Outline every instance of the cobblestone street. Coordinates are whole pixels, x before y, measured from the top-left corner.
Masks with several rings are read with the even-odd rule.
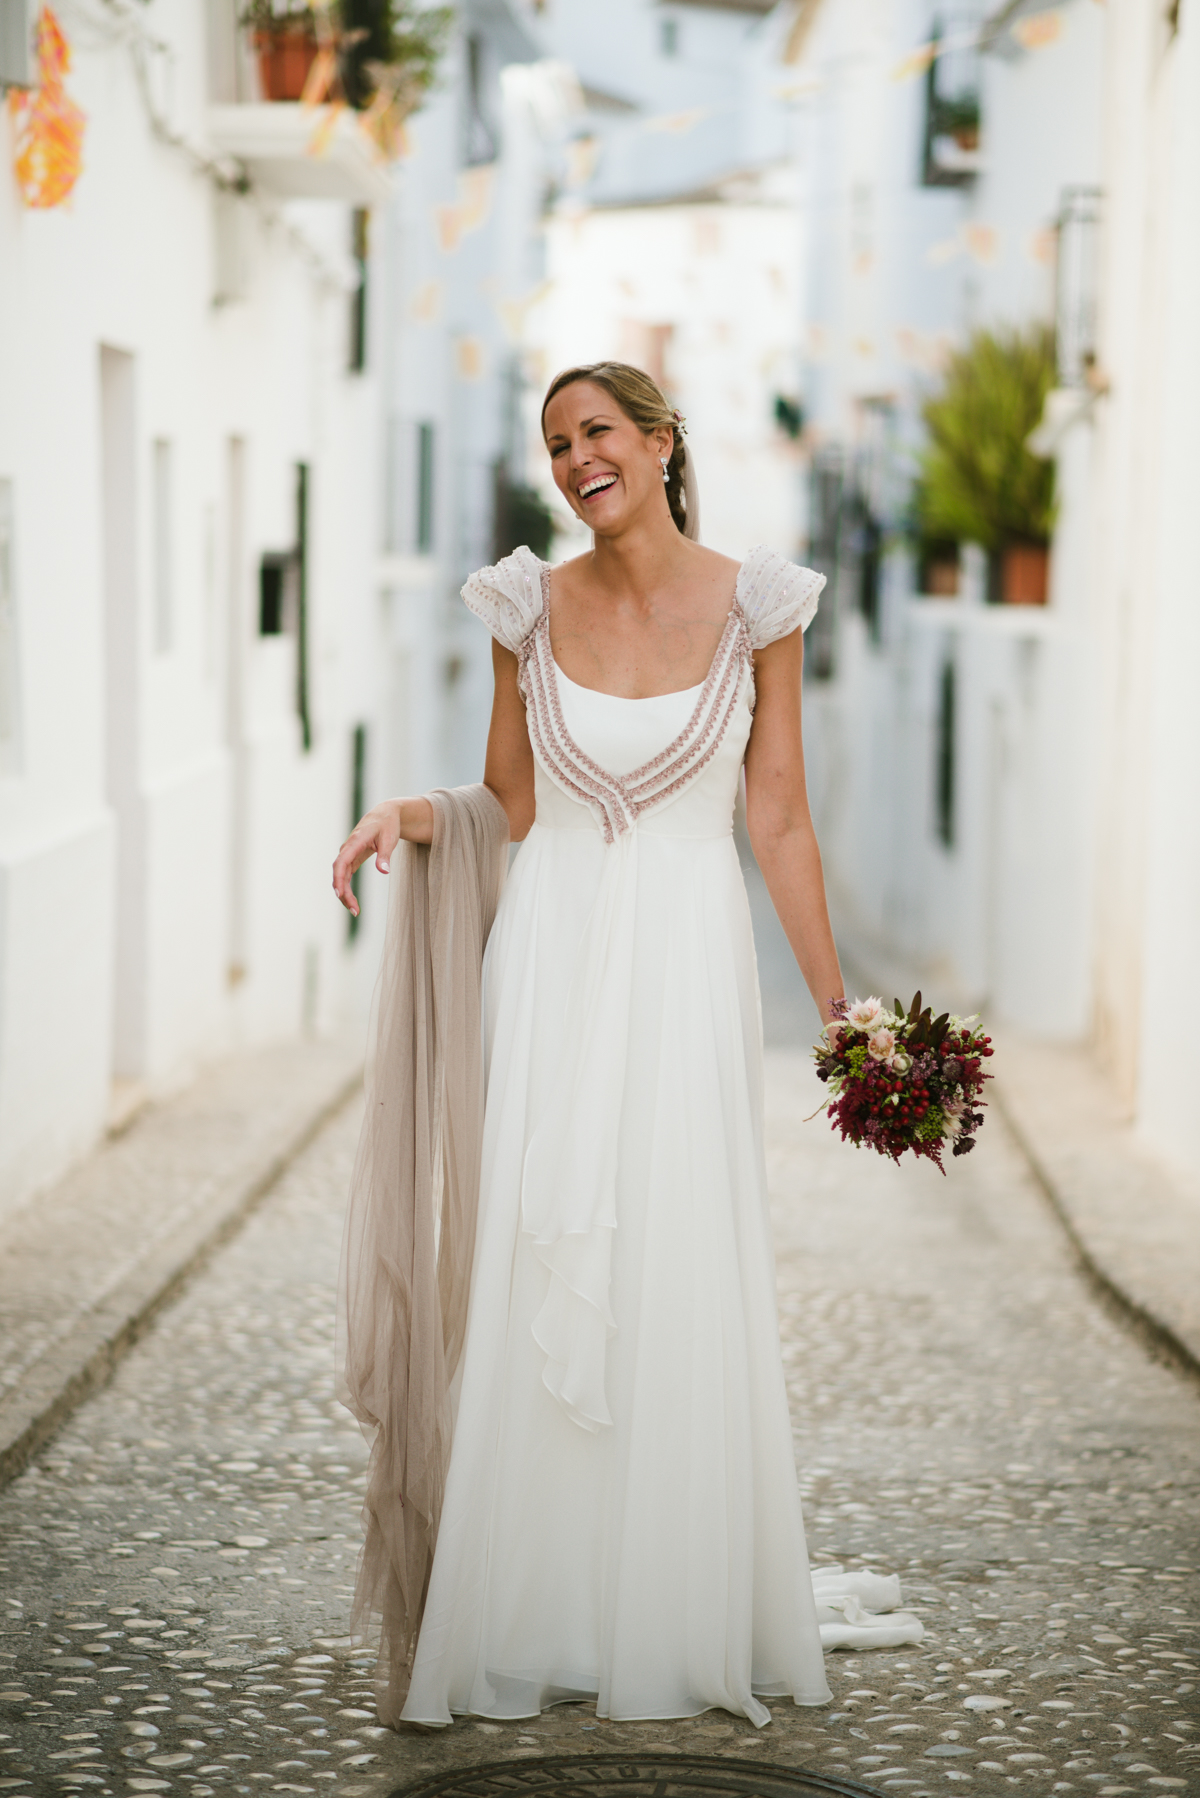
[[[801,1053],[776,1049],[769,1058],[769,1145],[786,1355],[813,1561],[896,1569],[929,1632],[919,1647],[828,1658],[835,1704],[806,1712],[772,1700],[773,1722],[762,1732],[718,1712],[684,1723],[607,1724],[577,1704],[511,1727],[463,1720],[444,1733],[380,1731],[371,1712],[370,1657],[345,1641],[365,1445],[332,1396],[333,1294],[342,1206],[359,1117],[353,1104],[329,1124],[250,1219],[33,1466],[0,1496],[5,1622],[0,1792],[116,1794],[381,1793],[454,1763],[554,1752],[648,1748],[779,1758],[920,1798],[951,1792],[1200,1793],[1200,1393],[1153,1361],[1086,1288],[1001,1119],[993,1112],[977,1152],[942,1179],[930,1168],[893,1169],[839,1145],[821,1120],[804,1125],[820,1094]]]

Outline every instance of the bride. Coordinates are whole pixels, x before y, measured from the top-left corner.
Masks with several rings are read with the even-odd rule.
[[[764,1156],[760,1003],[750,918],[731,827],[742,769],[749,840],[821,1016],[844,994],[805,789],[801,727],[802,645],[824,578],[760,547],[739,564],[698,544],[696,493],[681,420],[646,373],[604,362],[558,375],[543,405],[543,431],[558,491],[594,534],[592,550],[552,569],[525,548],[470,577],[462,597],[492,632],[495,692],[482,788],[386,802],[365,815],[337,856],[333,886],[352,912],[351,876],[370,854],[386,873],[400,843],[432,846],[449,870],[452,831],[469,859],[488,828],[521,844],[488,932],[487,856],[481,851],[482,1143],[429,1149],[429,1190],[479,1196],[457,1323],[446,1314],[447,1197],[425,1261],[441,1283],[448,1464],[417,1480],[385,1437],[405,1434],[417,1378],[412,1335],[386,1336],[401,1311],[406,1332],[424,1302],[404,1251],[382,1250],[380,1181],[426,1140],[418,1124],[397,1148],[361,1150],[348,1234],[346,1392],[375,1442],[357,1613],[383,1614],[382,1719],[444,1725],[456,1714],[518,1719],[562,1700],[594,1699],[601,1718],[675,1718],[720,1706],[764,1725],[769,1695],[817,1706],[829,1700],[822,1646],[892,1646],[922,1633],[900,1604],[898,1582],[871,1575],[809,1574],[778,1336]],[[409,979],[400,1010],[423,1002],[416,957],[395,952],[380,984]],[[409,881],[414,916],[449,890],[429,858],[428,889]],[[364,1144],[392,1102],[371,1088]],[[379,1024],[375,1079],[391,1053]],[[391,1379],[402,1400],[370,1395]]]

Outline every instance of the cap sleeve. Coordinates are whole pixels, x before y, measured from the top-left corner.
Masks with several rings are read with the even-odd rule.
[[[471,575],[461,590],[463,599],[468,608],[481,619],[495,638],[514,653],[518,652],[535,627],[543,609],[543,563],[525,546],[494,565],[488,566]]]
[[[752,648],[758,650],[799,628],[806,629],[816,611],[819,597],[827,579],[824,575],[791,562],[774,550],[760,546],[750,552],[739,572],[737,587],[738,598],[747,621]]]

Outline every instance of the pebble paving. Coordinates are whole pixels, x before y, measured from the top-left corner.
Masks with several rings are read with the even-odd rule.
[[[820,1097],[801,1056],[777,1050],[769,1062],[769,1143],[786,1363],[813,1561],[897,1571],[928,1632],[917,1647],[827,1657],[834,1703],[806,1711],[772,1700],[773,1722],[761,1731],[718,1711],[686,1722],[608,1724],[578,1704],[511,1726],[462,1719],[446,1732],[381,1730],[372,1711],[371,1657],[346,1639],[366,1447],[332,1392],[333,1295],[342,1205],[359,1119],[352,1105],[325,1129],[247,1224],[21,1479],[0,1494],[0,1798],[60,1794],[321,1794],[365,1798],[456,1765],[549,1753],[656,1750],[762,1758],[829,1771],[911,1798],[953,1793],[1200,1794],[1200,1395],[1109,1317],[1083,1284],[999,1117],[990,1118],[980,1149],[942,1180],[929,1168],[895,1169],[838,1145],[822,1121],[801,1122]]]

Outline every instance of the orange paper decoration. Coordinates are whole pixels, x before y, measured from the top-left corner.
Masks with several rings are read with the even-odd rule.
[[[70,47],[51,7],[42,5],[35,33],[40,82],[34,91],[10,89],[9,104],[14,123],[16,144],[15,173],[24,201],[30,208],[47,209],[61,204],[72,191],[82,169],[82,143],[86,117],[66,94],[62,80],[70,67]]]

